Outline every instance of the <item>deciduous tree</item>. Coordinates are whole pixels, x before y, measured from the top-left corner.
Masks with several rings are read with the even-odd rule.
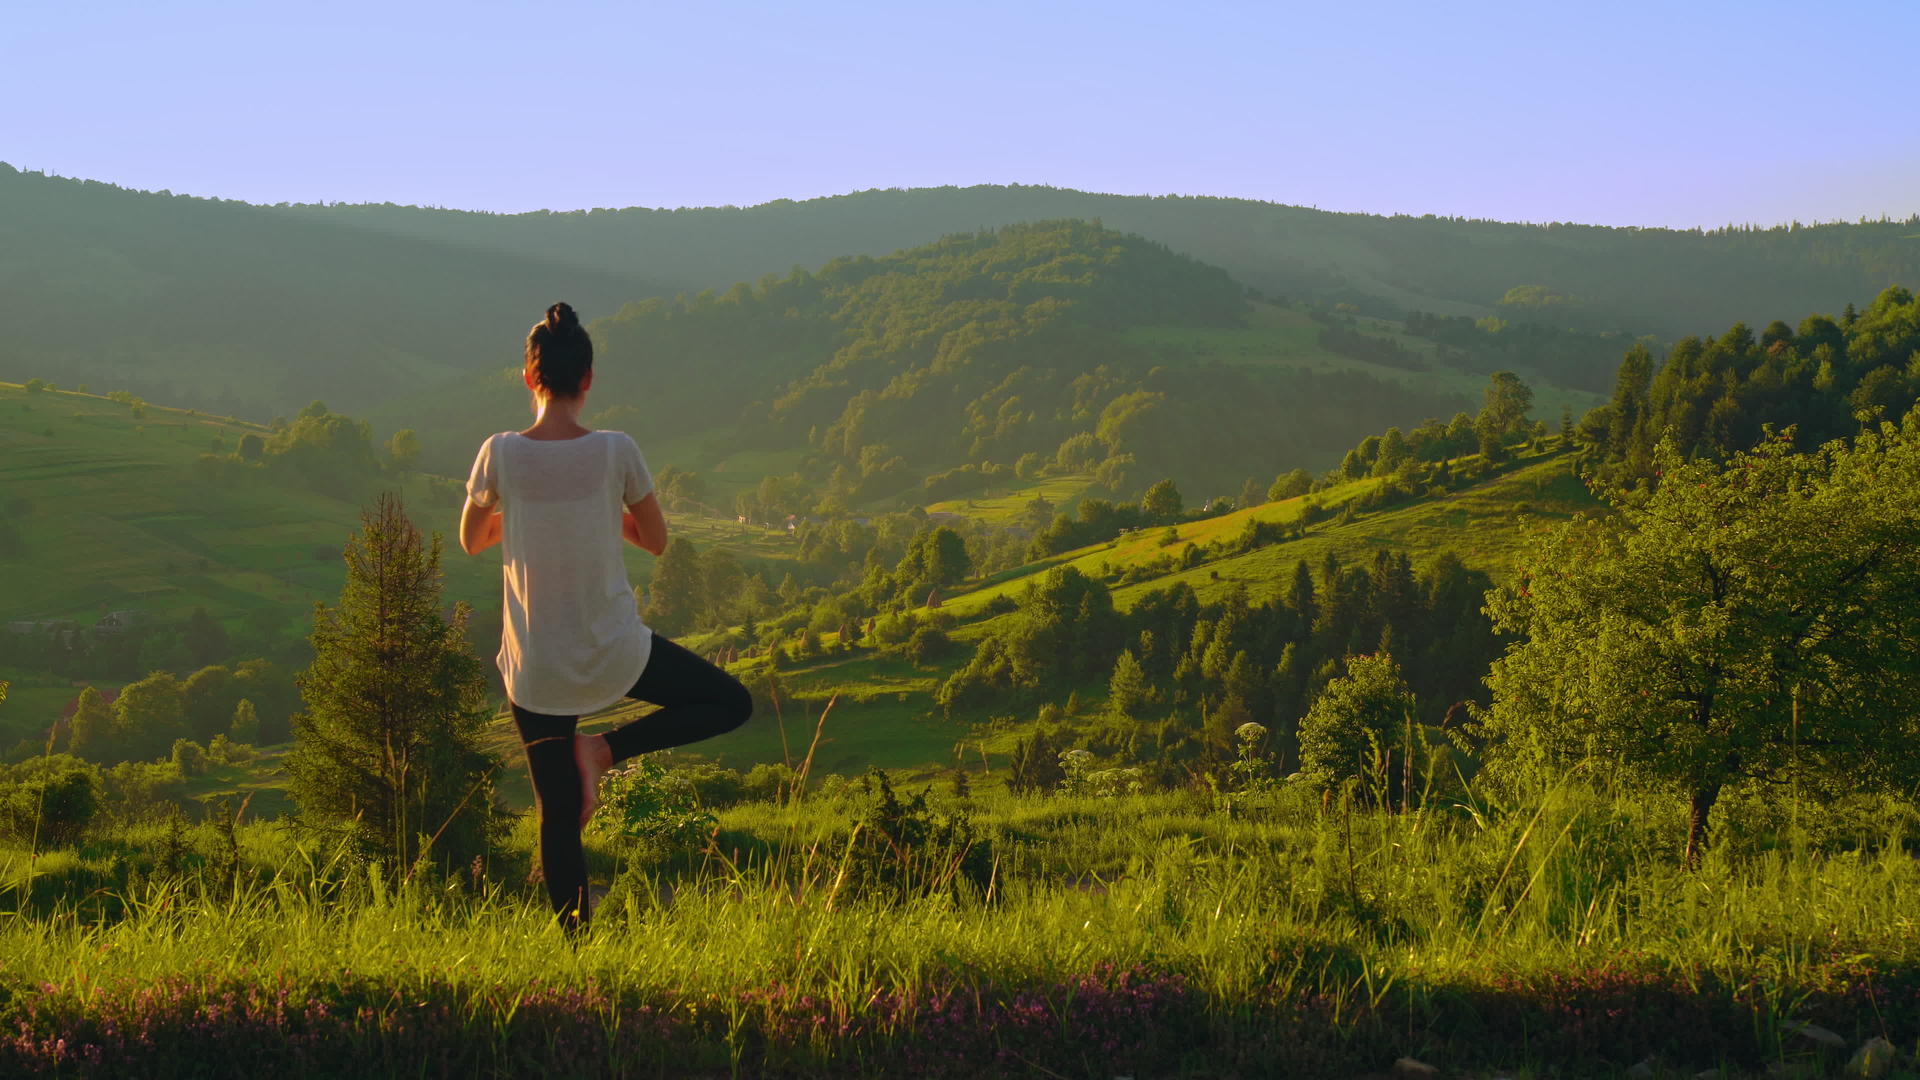
[[[1811,453],[1795,453],[1784,436],[1720,463],[1684,460],[1671,442],[1656,448],[1659,487],[1651,494],[1614,492],[1615,516],[1575,521],[1537,539],[1514,581],[1487,596],[1498,629],[1524,637],[1490,671],[1493,702],[1480,725],[1495,776],[1551,775],[1581,762],[1645,788],[1675,792],[1690,805],[1687,860],[1698,863],[1709,815],[1726,785],[1744,780],[1800,777],[1846,789],[1900,786],[1919,778],[1920,658],[1912,644],[1920,638],[1920,410],[1905,419]]]

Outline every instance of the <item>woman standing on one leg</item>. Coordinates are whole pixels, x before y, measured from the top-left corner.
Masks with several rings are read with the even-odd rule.
[[[526,338],[525,382],[533,396],[535,422],[524,431],[495,434],[482,444],[472,471],[460,525],[461,546],[469,555],[503,543],[504,619],[498,662],[527,757],[540,812],[540,858],[554,910],[571,930],[587,920],[587,873],[580,832],[595,809],[599,778],[619,760],[731,731],[750,717],[749,692],[733,677],[651,630],[640,619],[621,553],[623,539],[658,556],[666,548],[667,528],[646,464],[635,442],[623,432],[589,430],[578,422],[592,379],[592,342],[568,304],[553,305]],[[664,707],[605,735],[585,736],[575,732],[578,716],[607,707],[627,696]]]

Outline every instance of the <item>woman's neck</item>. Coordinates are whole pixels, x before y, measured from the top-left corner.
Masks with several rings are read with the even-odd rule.
[[[566,398],[536,393],[533,403],[535,419],[532,425],[520,433],[524,436],[536,439],[571,439],[590,433],[578,420],[586,399],[584,393],[574,397]]]

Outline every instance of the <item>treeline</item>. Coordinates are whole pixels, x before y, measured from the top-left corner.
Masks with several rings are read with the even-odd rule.
[[[1535,320],[1556,310],[1550,305],[1503,309],[1506,314],[1481,317],[1441,315],[1416,311],[1405,314],[1403,324],[1408,333],[1443,345],[1448,362],[1471,372],[1486,373],[1519,367],[1534,371],[1565,387],[1604,393],[1610,384],[1609,376],[1626,335],[1616,331],[1583,330]]]
[[[200,481],[212,485],[255,482],[261,479],[300,487],[354,503],[365,499],[384,478],[411,467],[419,452],[418,438],[410,428],[396,433],[383,448],[374,444],[369,423],[331,411],[323,401],[314,400],[291,419],[274,417],[268,434],[244,434],[232,449],[202,454],[195,466]]]
[[[1629,350],[1619,367],[1612,400],[1584,416],[1578,427],[1595,473],[1611,481],[1632,482],[1653,477],[1655,446],[1665,437],[1687,455],[1721,457],[1756,446],[1767,429],[1795,431],[1795,444],[1806,449],[1859,430],[1862,417],[1900,418],[1920,396],[1920,299],[1898,286],[1884,289],[1863,312],[1849,304],[1838,318],[1810,314],[1794,328],[1776,319],[1756,336],[1746,324],[1736,324],[1718,338],[1686,337],[1677,342],[1661,364],[1644,345]]]
[[[1713,229],[1616,228],[1562,223],[1533,225],[1457,217],[1334,213],[1258,201],[1200,196],[1104,195],[1036,185],[980,185],[863,192],[808,200],[777,200],[757,207],[660,210],[633,208],[500,215],[386,206],[305,207],[296,213],[495,252],[590,264],[601,272],[676,275],[703,284],[752,279],[769,269],[816,264],[843,253],[883,254],[946,233],[1011,222],[1079,218],[1146,237],[1216,266],[1263,293],[1313,301],[1346,302],[1392,318],[1408,308],[1439,310],[1465,304],[1511,321],[1675,337],[1704,321],[1722,324],[1811,305],[1836,308],[1848,298],[1869,295],[1891,281],[1920,280],[1920,252],[1910,239],[1915,220]],[[1516,359],[1497,359],[1483,370],[1518,366]]]
[[[1126,612],[1116,612],[1106,585],[1070,566],[1050,570],[1020,597],[1017,616],[978,645],[970,661],[941,685],[935,700],[952,714],[978,716],[1014,705],[1059,704],[1064,689],[1106,690],[1103,710],[1079,736],[1097,754],[1174,771],[1193,763],[1222,763],[1233,756],[1236,729],[1252,721],[1268,727],[1282,756],[1298,762],[1297,724],[1326,683],[1343,674],[1348,656],[1378,653],[1394,656],[1417,700],[1420,722],[1437,725],[1457,703],[1484,698],[1478,680],[1500,645],[1480,607],[1489,580],[1450,554],[1443,554],[1425,574],[1416,574],[1406,557],[1382,551],[1366,566],[1346,566],[1329,553],[1316,574],[1302,559],[1287,587],[1265,602],[1252,604],[1239,588],[1218,604],[1202,604],[1185,582],[1146,594]]]
[[[79,692],[70,717],[48,717],[45,733],[24,739],[7,750],[4,759],[18,761],[53,748],[103,765],[168,757],[180,739],[206,747],[222,737],[234,743],[266,745],[285,741],[290,733],[289,718],[297,706],[297,695],[289,669],[268,659],[256,658],[229,664],[209,664],[182,677],[169,670],[155,670],[112,691],[87,685]]]

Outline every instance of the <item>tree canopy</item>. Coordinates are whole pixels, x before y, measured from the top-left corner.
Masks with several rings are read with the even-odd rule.
[[[1494,698],[1481,723],[1493,775],[1515,780],[1584,763],[1633,783],[1678,792],[1691,804],[1688,854],[1697,860],[1710,812],[1726,785],[1746,780],[1807,782],[1849,788],[1899,786],[1920,779],[1915,702],[1920,696],[1920,468],[1920,409],[1898,424],[1884,423],[1852,440],[1798,453],[1784,434],[1726,460],[1686,459],[1670,439],[1655,446],[1651,462],[1659,483],[1652,491],[1612,490],[1615,515],[1577,520],[1538,538],[1515,581],[1489,594],[1488,609],[1501,631],[1522,636],[1487,677]]]

